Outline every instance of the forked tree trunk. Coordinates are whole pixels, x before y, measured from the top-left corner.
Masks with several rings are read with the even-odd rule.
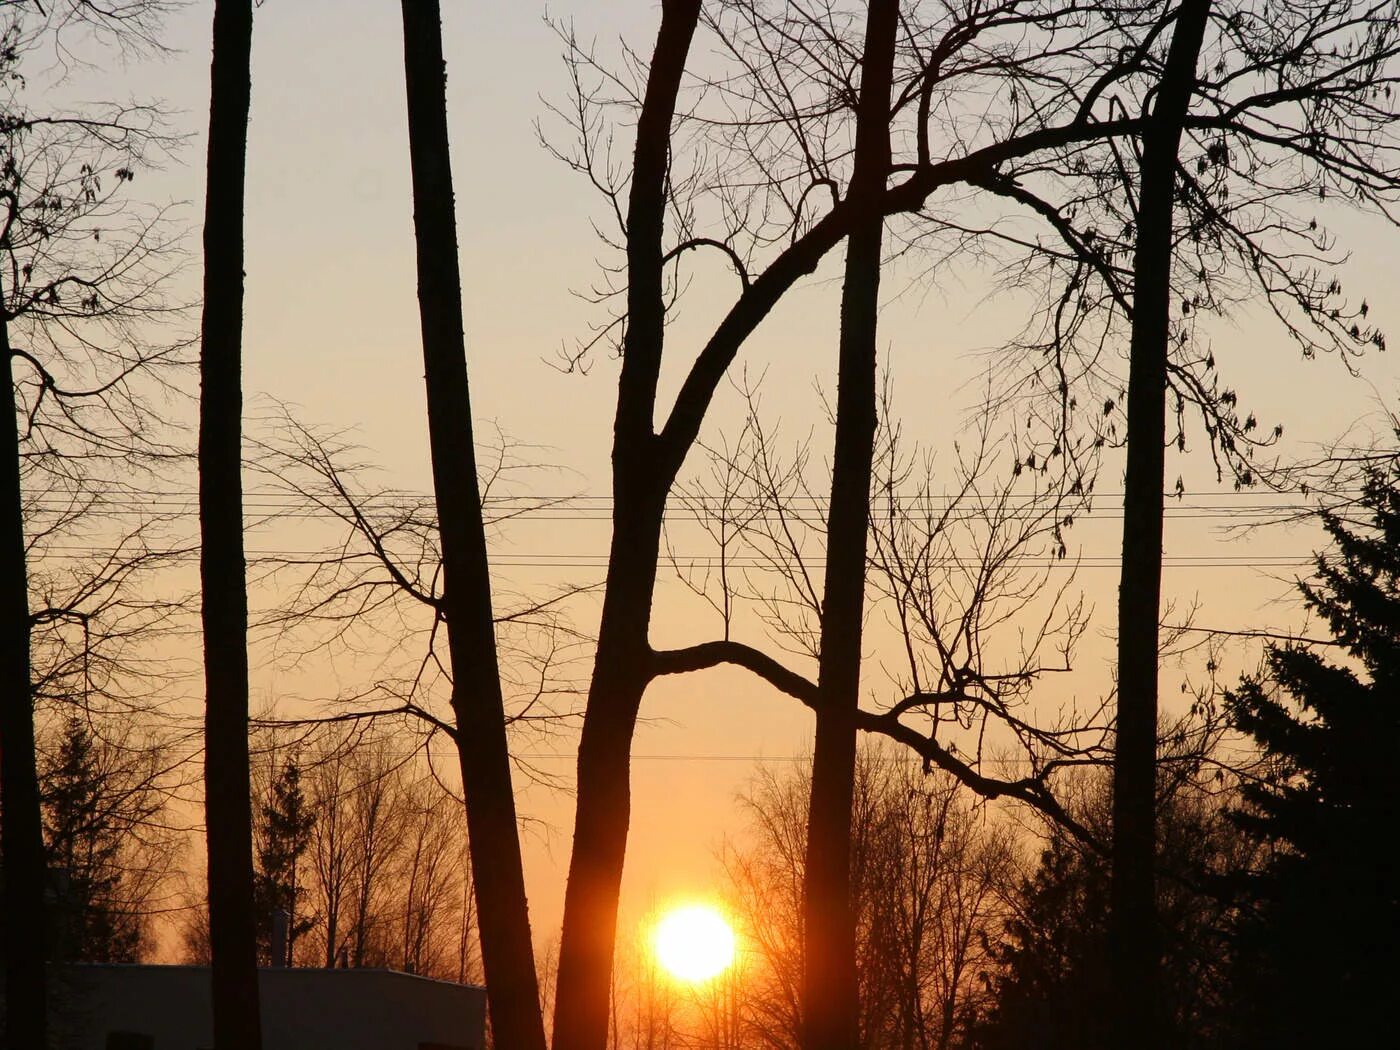
[[[857,728],[870,488],[877,418],[876,342],[883,222],[881,203],[890,164],[889,109],[899,0],[870,0],[862,65],[854,164],[847,204],[854,211],[847,249],[841,310],[836,424],[821,630],[816,725],[803,887],[804,946],[801,1009],[803,1050],[850,1050],[857,1045],[859,1009],[857,987],[855,920],[851,898],[851,819],[856,770]]]
[[[1118,693],[1114,771],[1110,949],[1114,987],[1108,1008],[1113,1016],[1114,1045],[1122,1050],[1160,1045],[1163,1022],[1159,1000],[1160,948],[1156,918],[1154,869],[1158,651],[1163,526],[1165,409],[1170,318],[1170,282],[1175,178],[1183,124],[1195,86],[1195,74],[1211,0],[1182,0],[1152,115],[1144,131],[1134,265],[1134,303],[1130,351],[1122,562],[1118,612]]]
[[[216,1050],[260,1050],[261,1040],[254,905],[248,734],[247,606],[241,475],[241,374],[246,144],[250,97],[251,0],[215,0],[204,238],[204,275],[200,370],[199,481],[202,607],[206,701],[205,724],[205,799],[210,925],[213,1034]]]
[[[699,16],[699,0],[663,0],[662,17],[637,128],[628,212],[627,245],[628,282],[627,323],[612,451],[614,524],[596,654],[579,749],[575,827],[561,938],[553,1037],[554,1050],[602,1050],[606,1044],[618,901],[630,814],[630,748],[642,697],[652,673],[648,633],[666,494],[679,464],[663,455],[653,421],[665,326],[662,249],[671,124],[688,53]]]
[[[30,654],[30,622],[19,451],[18,413],[14,399],[8,319],[0,313],[0,352],[11,391],[5,420],[0,425],[0,491],[4,501],[3,524],[0,528],[0,819],[0,846],[3,850],[3,922],[5,986],[4,1047],[47,1047],[47,993],[44,906],[45,861],[35,755],[35,739]]]
[[[493,1033],[498,1046],[527,1050],[544,1050],[545,1042],[526,898],[497,655],[488,560],[472,428],[445,95],[445,74],[438,0],[403,0],[405,70],[417,257],[418,287],[432,465],[443,565],[440,610],[445,620],[452,668],[452,700],[464,793],[483,962]]]

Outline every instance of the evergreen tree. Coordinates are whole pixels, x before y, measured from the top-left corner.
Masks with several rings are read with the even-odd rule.
[[[1271,760],[1266,775],[1244,789],[1246,804],[1236,822],[1272,852],[1257,874],[1239,880],[1246,906],[1236,927],[1236,1013],[1242,1046],[1319,1045],[1371,1045],[1376,1034],[1391,1028],[1393,990],[1400,971],[1395,932],[1400,929],[1400,875],[1389,838],[1400,824],[1400,780],[1394,773],[1395,750],[1400,741],[1400,501],[1400,470],[1371,473],[1354,513],[1325,512],[1320,516],[1336,550],[1317,559],[1317,580],[1299,585],[1308,608],[1318,614],[1349,659],[1345,665],[1325,658],[1315,647],[1298,644],[1270,648],[1265,675],[1244,680],[1228,701],[1235,724],[1255,740]]]
[[[50,908],[50,956],[57,959],[102,962],[134,962],[139,960],[147,943],[147,922],[142,905],[158,872],[138,830],[155,822],[163,804],[150,755],[131,756],[96,737],[86,720],[74,715],[65,721],[57,749],[41,770],[43,823]]]
[[[290,964],[296,939],[315,927],[315,918],[302,915],[300,905],[307,891],[299,881],[298,864],[309,846],[316,819],[301,787],[301,773],[298,761],[294,756],[284,764],[270,786],[269,799],[259,808],[257,860],[254,889],[259,954],[263,962],[275,965]],[[273,930],[278,911],[287,915],[286,957],[273,959]]]
[[[970,1045],[982,1050],[1034,1047],[1038,1050],[1108,1050],[1119,1045],[1111,1029],[1112,965],[1108,939],[1110,859],[1059,831],[1053,833],[1037,864],[1010,896],[1004,936],[992,950],[1000,971],[990,976],[995,1005],[975,1027]],[[1163,950],[1161,991],[1164,1017],[1163,1043],[1179,1050],[1219,1046],[1221,1004],[1230,997],[1222,955],[1229,906],[1204,889],[1224,874],[1248,866],[1248,845],[1230,820],[1213,784],[1208,786],[1199,775],[1183,776],[1179,755],[1174,766],[1159,761],[1155,908]],[[1077,816],[1103,840],[1110,820],[1108,784],[1091,781]]]
[[[1039,864],[1022,882],[1012,899],[1012,916],[1007,920],[1004,939],[992,951],[1004,969],[993,980],[996,1001],[991,1014],[975,1029],[974,1045],[984,1050],[1005,1050],[1030,1044],[1049,1050],[1107,1047],[1109,1017],[1103,1005],[1107,994],[1106,927],[1108,896],[1108,867],[1102,860],[1086,856],[1077,845],[1058,833],[1041,855]]]

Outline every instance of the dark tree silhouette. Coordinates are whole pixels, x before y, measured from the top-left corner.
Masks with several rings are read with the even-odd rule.
[[[581,356],[620,328],[621,367],[613,450],[614,524],[596,658],[580,747],[577,809],[556,996],[555,1046],[597,1049],[605,1042],[609,971],[630,808],[628,754],[643,693],[652,677],[733,662],[751,668],[807,701],[814,692],[760,653],[725,642],[654,653],[648,631],[666,497],[696,439],[716,391],[745,341],[786,293],[850,232],[858,213],[843,196],[850,151],[842,145],[861,48],[843,35],[863,18],[798,11],[772,17],[762,4],[725,4],[707,24],[739,66],[737,76],[712,83],[726,115],[711,121],[678,105],[686,59],[699,15],[699,4],[677,0],[663,4],[662,24],[643,90],[608,72],[567,30],[563,33],[575,83],[575,105],[558,113],[578,139],[573,149],[559,154],[603,192],[618,226],[626,264],[614,271],[627,285],[599,293],[626,297],[626,309],[586,344]],[[919,211],[940,188],[986,177],[1005,161],[1041,150],[1133,132],[1135,121],[1079,119],[1053,126],[1062,109],[1041,98],[1004,126],[987,127],[995,141],[970,147],[961,138],[938,160],[929,142],[934,109],[985,70],[978,33],[998,33],[1010,25],[1061,27],[1042,11],[1000,19],[1001,7],[910,29],[912,69],[904,69],[890,122],[908,121],[915,150],[881,200],[886,215]],[[733,268],[741,289],[689,368],[663,425],[655,426],[667,316],[681,283],[682,262],[701,249],[715,250]],[[747,197],[745,178],[677,168],[673,124],[707,128],[726,164],[755,175],[763,193]],[[631,168],[613,165],[605,110],[615,89],[638,132]],[[945,763],[967,769],[940,742],[892,721],[882,723]],[[707,198],[724,216],[718,237],[698,230],[697,201]],[[1059,44],[1023,63],[1083,61]],[[807,61],[813,49],[831,54],[817,72]],[[988,790],[1035,791],[1029,785],[990,785]],[[1035,79],[1013,59],[1014,75]],[[676,229],[667,249],[668,220]],[[785,129],[752,135],[745,129]]]
[[[0,771],[0,809],[3,813],[4,896],[5,900],[4,930],[8,945],[27,945],[28,958],[12,948],[6,950],[6,1045],[45,1047],[46,1012],[45,945],[43,913],[44,855],[36,766],[29,637],[30,629],[23,508],[21,492],[18,413],[8,406],[0,430],[0,481],[5,497],[3,548],[0,552],[0,601],[4,601],[0,628],[5,640],[0,646],[0,672],[4,697],[0,704],[0,745],[4,745]],[[13,367],[14,356],[9,336],[9,316],[0,316],[0,352],[7,361],[7,379]]]
[[[35,756],[35,672],[32,633],[37,625],[82,616],[76,605],[47,609],[30,599],[36,574],[29,560],[35,536],[27,534],[27,499],[56,476],[75,489],[97,472],[92,465],[131,453],[140,426],[131,379],[156,357],[125,330],[127,322],[157,311],[156,291],[161,279],[159,221],[137,221],[123,210],[123,190],[139,166],[144,148],[159,140],[158,115],[149,109],[93,106],[78,114],[34,113],[27,107],[25,57],[40,48],[63,46],[69,28],[80,28],[118,43],[149,40],[159,14],[156,4],[137,0],[116,10],[86,4],[0,6],[0,330],[0,350],[9,392],[7,419],[0,427],[0,747],[0,812],[4,812],[0,840],[4,859],[3,922],[8,948],[3,954],[6,991],[5,1038],[8,1046],[46,1046],[47,1008],[43,839]]]
[[[630,814],[630,748],[643,693],[654,673],[648,635],[663,515],[668,490],[699,424],[698,418],[681,422],[690,438],[654,432],[654,418],[667,315],[663,239],[668,190],[671,131],[680,86],[700,10],[700,0],[663,0],[662,15],[638,120],[627,212],[627,318],[612,450],[614,523],[593,674],[579,747],[576,813],[556,983],[553,1041],[554,1050],[600,1050],[606,1044],[618,901]]]
[[[987,819],[978,802],[949,774],[922,771],[916,759],[899,745],[867,739],[860,746],[851,823],[852,904],[856,917],[860,1026],[851,1048],[925,1050],[963,1045],[969,1024],[988,997],[982,977],[991,963],[986,951],[999,926],[1003,897],[1016,873],[1011,827]],[[810,775],[800,766],[791,770],[762,769],[739,797],[745,829],[721,854],[728,895],[743,927],[746,945],[735,988],[741,1037],[734,1045],[788,1049],[801,1045],[802,889]]]
[[[1243,785],[1244,807],[1234,815],[1241,827],[1270,851],[1260,872],[1235,880],[1246,906],[1234,932],[1233,1020],[1238,1046],[1363,1045],[1388,1029],[1400,959],[1394,932],[1400,925],[1400,893],[1387,839],[1400,821],[1400,784],[1393,772],[1395,742],[1400,735],[1400,509],[1400,475],[1391,467],[1372,471],[1356,506],[1321,516],[1335,550],[1317,557],[1317,579],[1299,585],[1307,607],[1321,618],[1352,665],[1335,663],[1316,647],[1297,643],[1269,648],[1265,674],[1245,679],[1226,701],[1235,725],[1255,740],[1269,762],[1262,776]]]
[[[248,735],[248,621],[242,487],[242,347],[244,284],[244,221],[247,137],[251,86],[252,0],[215,0],[205,215],[203,235],[204,266],[200,369],[199,475],[200,557],[205,684],[205,800],[209,901],[213,1030],[216,1050],[260,1050],[261,1031],[258,985]]]
[[[301,786],[302,773],[298,758],[293,754],[282,764],[269,787],[267,799],[260,804],[255,822],[255,835],[257,868],[254,879],[254,903],[257,915],[259,950],[267,964],[278,966],[289,965],[294,956],[296,940],[316,926],[316,918],[303,913],[302,903],[308,892],[305,882],[299,878],[302,858],[310,846],[317,818]],[[285,942],[281,946],[285,954],[281,959],[272,955],[277,940],[274,932],[279,911],[286,916]]]
[[[1283,428],[1262,428],[1220,378],[1215,353],[1198,338],[1197,319],[1258,296],[1307,358],[1330,350],[1350,367],[1360,352],[1385,346],[1366,302],[1349,303],[1332,271],[1342,260],[1313,203],[1336,198],[1391,219],[1400,186],[1393,105],[1398,33],[1392,5],[1368,2],[1268,4],[1185,1],[1116,11],[1140,37],[1081,94],[1080,107],[1139,108],[1144,114],[1139,149],[1070,149],[1050,164],[1000,172],[986,184],[1046,218],[1063,241],[1064,251],[1043,253],[1040,261],[1065,279],[1047,301],[1045,338],[1034,346],[1042,362],[1028,373],[1061,421],[1096,416],[1094,448],[1118,440],[1124,395],[1103,351],[1129,329],[1123,574],[1120,588],[1113,935],[1119,1040],[1151,1038],[1153,959],[1151,812],[1156,703],[1164,446],[1187,450],[1190,415],[1198,415],[1218,472],[1242,486],[1281,476],[1260,467],[1259,451],[1277,441]],[[1044,447],[1051,454],[1084,447],[1059,426]]]
[[[1170,46],[1150,117],[1144,122],[1133,271],[1133,300],[1127,404],[1127,457],[1123,501],[1122,562],[1118,604],[1117,711],[1114,753],[1113,859],[1110,900],[1110,942],[1115,988],[1110,1004],[1117,1046],[1155,1046],[1162,1028],[1157,1005],[1158,941],[1154,894],[1155,767],[1157,746],[1158,633],[1161,579],[1167,381],[1177,162],[1183,127],[1195,87],[1196,69],[1212,0],[1184,0],[1177,9]]]
[[[855,916],[852,899],[851,824],[855,782],[870,499],[877,421],[877,326],[884,218],[881,200],[890,170],[889,111],[899,14],[898,0],[871,0],[861,65],[854,159],[847,205],[851,212],[840,314],[836,416],[816,699],[816,723],[804,871],[803,924],[802,1043],[804,1050],[839,1050],[856,1044],[859,1015]]]
[[[494,1036],[504,1046],[543,1050],[545,1042],[523,875],[492,603],[492,594],[469,393],[445,93],[446,86],[439,5],[435,0],[403,0],[404,46],[419,299],[431,455],[444,579],[437,609],[446,627],[452,668],[452,700],[468,824],[482,951]]]
[[[644,91],[626,74],[612,75],[565,31],[578,103],[560,114],[578,138],[576,149],[561,155],[605,193],[627,258],[598,298],[626,295],[627,305],[587,346],[618,332],[622,363],[614,458],[615,527],[595,675],[585,719],[574,855],[561,955],[558,1016],[591,1018],[585,1045],[599,1046],[628,809],[626,749],[649,677],[732,662],[748,667],[795,695],[811,699],[809,686],[763,654],[725,640],[668,652],[651,653],[645,633],[655,577],[653,557],[667,490],[693,444],[717,386],[745,340],[787,290],[850,233],[854,212],[845,198],[858,45],[850,37],[863,20],[835,4],[812,10],[732,0],[704,20],[739,73],[695,74],[696,94],[719,100],[715,115],[678,103],[675,42],[694,33],[664,33]],[[1132,251],[1137,200],[1135,140],[1152,117],[1178,7],[1164,2],[1145,5],[1007,3],[904,16],[891,124],[901,148],[883,199],[886,214],[909,216],[909,240],[978,247],[991,238],[1070,276],[1046,307],[1054,337],[1024,383],[1042,385],[1067,417],[1094,401],[1082,392],[1103,379],[1105,339],[1085,348],[1083,369],[1068,367],[1066,327],[1083,334],[1089,285],[1117,310],[1128,304],[1122,250]],[[1277,202],[1345,182],[1367,203],[1384,205],[1394,184],[1386,172],[1388,114],[1370,82],[1394,48],[1383,5],[1319,3],[1306,9],[1235,6],[1218,21],[1226,60],[1187,95],[1204,101],[1184,121],[1207,179],[1186,175],[1202,297],[1215,310],[1239,299],[1217,274],[1236,266],[1266,292],[1295,336],[1299,314],[1322,331],[1321,341],[1353,351],[1374,339],[1309,267],[1329,250],[1325,238]],[[664,320],[685,279],[681,262],[705,249],[732,269],[742,288],[687,372],[664,425],[654,427]],[[1236,465],[1255,425],[1212,374],[1213,357],[1169,371],[1183,404],[1199,405],[1218,455]],[[1049,806],[1042,776],[1010,782],[984,776],[932,736],[900,722],[898,709],[866,718],[987,793],[1018,794]],[[997,193],[1038,214],[1068,245],[1062,250],[975,222],[959,199],[937,195],[959,184]],[[608,105],[623,108],[638,129],[638,150],[630,169],[609,155]],[[1112,438],[1101,429],[1086,443],[1065,424],[1027,464],[1080,455]],[[1007,108],[964,120],[963,104],[985,86],[990,73]],[[666,165],[662,123],[683,126],[699,144],[695,166],[685,167],[675,138]],[[1274,185],[1262,158],[1274,151],[1287,155],[1288,182]],[[1222,204],[1234,178],[1255,186],[1240,208]],[[1057,207],[1042,194],[1077,179],[1079,192]],[[662,28],[682,23],[678,8],[667,5]],[[654,243],[673,221],[672,247]],[[572,991],[574,979],[595,982],[590,993]],[[556,1025],[556,1039],[572,1040],[571,1026]],[[1120,407],[1112,397],[1104,419],[1116,419]]]
[[[173,860],[173,845],[165,825],[166,769],[160,747],[131,733],[107,740],[90,725],[88,714],[71,714],[61,722],[57,746],[41,765],[44,832],[49,874],[51,954],[57,961],[140,962],[150,943],[149,907]]]
[[[1027,868],[1019,884],[1007,894],[1007,919],[991,950],[996,964],[988,967],[990,1008],[973,1028],[969,1044],[981,1050],[1007,1050],[1031,1045],[1049,1050],[1105,1050],[1123,1045],[1114,1037],[1114,1013],[1104,1006],[1116,990],[1109,945],[1110,856],[1090,849],[1052,825],[1037,862]],[[1229,818],[1228,808],[1239,796],[1213,779],[1215,766],[1189,750],[1186,754],[1163,752],[1158,778],[1156,858],[1161,875],[1156,884],[1155,908],[1162,946],[1160,1002],[1165,1045],[1184,1049],[1224,1046],[1220,1018],[1233,1001],[1225,936],[1232,905],[1215,892],[1219,879],[1243,871],[1252,863],[1254,851]],[[1113,789],[1106,775],[1080,778],[1074,800],[1067,802],[1081,819],[1105,839],[1109,838]]]

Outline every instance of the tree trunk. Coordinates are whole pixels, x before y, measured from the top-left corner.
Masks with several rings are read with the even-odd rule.
[[[1163,1021],[1158,996],[1160,953],[1155,911],[1154,866],[1158,651],[1163,523],[1165,405],[1170,324],[1170,283],[1175,175],[1182,127],[1195,85],[1195,72],[1211,0],[1182,0],[1151,119],[1144,130],[1134,267],[1134,301],[1130,353],[1122,564],[1118,610],[1118,694],[1114,772],[1112,870],[1109,932],[1114,991],[1109,1007],[1113,1015],[1114,1045],[1120,1048],[1160,1046]]]
[[[660,529],[660,513],[638,512],[615,501],[615,523],[610,570],[594,670],[579,750],[575,828],[560,947],[553,1041],[554,1050],[602,1050],[606,1043],[618,903],[630,815],[630,748],[641,699],[649,679],[647,633]],[[626,550],[629,537],[638,537],[636,545]]]
[[[247,607],[241,480],[241,352],[244,263],[243,225],[252,20],[251,0],[215,0],[204,247],[204,305],[201,328],[199,462],[202,610],[206,695],[205,734],[205,784],[214,1044],[217,1050],[257,1050],[261,1045],[254,904],[248,737]]]
[[[853,175],[846,205],[854,211],[846,256],[841,314],[836,425],[821,629],[816,725],[803,887],[804,945],[801,1013],[803,1050],[850,1050],[857,1045],[859,1013],[854,916],[851,897],[851,825],[856,766],[857,732],[854,717],[858,706],[870,489],[877,413],[876,341],[883,221],[881,202],[890,164],[889,107],[898,13],[898,0],[870,0],[863,58]]]
[[[452,694],[463,783],[482,952],[493,1031],[499,1045],[524,1050],[543,1050],[545,1043],[524,882],[494,628],[489,569],[472,430],[445,94],[445,74],[438,0],[403,0],[405,70],[417,257],[418,286],[432,465],[443,561],[443,588],[439,608],[446,622],[453,677]]]
[[[3,851],[3,919],[5,986],[5,1047],[47,1047],[47,956],[44,915],[45,858],[35,755],[35,738],[30,656],[30,622],[19,451],[18,411],[15,403],[7,316],[0,314],[0,348],[12,392],[6,421],[0,427],[0,485],[5,501],[3,536],[0,540],[0,638],[0,763],[0,847]]]
[[[661,449],[653,421],[665,326],[662,249],[671,124],[688,53],[699,16],[700,0],[666,0],[638,121],[628,212],[628,286],[627,325],[613,442],[614,526],[597,648],[579,749],[575,828],[561,937],[553,1038],[554,1050],[604,1050],[608,1034],[609,995],[616,935],[616,920],[630,812],[630,749],[642,695],[651,676],[648,632],[666,495],[679,463]]]

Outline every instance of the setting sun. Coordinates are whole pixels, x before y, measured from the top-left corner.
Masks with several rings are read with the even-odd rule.
[[[653,944],[657,959],[663,968],[675,978],[692,982],[706,981],[720,974],[732,964],[735,954],[735,937],[732,927],[719,910],[710,905],[696,904],[674,908],[663,915],[654,931]]]

